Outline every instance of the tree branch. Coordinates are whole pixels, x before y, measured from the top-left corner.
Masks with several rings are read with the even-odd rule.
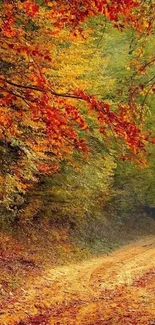
[[[82,97],[74,95],[75,94],[62,93],[58,93],[48,88],[46,88],[46,89],[35,86],[27,85],[29,86],[17,84],[8,80],[4,80],[3,78],[0,78],[0,80],[4,81],[4,83],[6,83],[12,86],[14,86],[18,88],[27,89],[36,91],[44,93],[47,93],[48,92],[55,96],[69,98],[77,99],[85,101],[84,100]]]

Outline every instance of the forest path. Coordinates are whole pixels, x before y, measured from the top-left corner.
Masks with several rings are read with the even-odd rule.
[[[9,301],[0,312],[0,325],[16,324],[23,325],[29,324],[38,325],[56,325],[60,324],[65,325],[143,325],[155,325],[155,238],[151,236],[132,243],[108,255],[95,258],[76,264],[53,268],[44,272],[44,274],[35,278],[33,282],[28,279],[26,287],[23,288],[19,296]]]

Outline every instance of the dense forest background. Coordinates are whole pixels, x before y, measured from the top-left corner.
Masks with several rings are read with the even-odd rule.
[[[154,54],[155,42],[155,5],[153,0],[0,0],[0,325],[52,325],[56,324],[71,325],[130,325],[155,325],[154,311],[155,307],[155,177],[155,58]]]
[[[21,35],[14,36],[11,21],[9,28],[5,28],[3,38],[2,57],[0,61],[1,73],[1,92],[2,108],[0,150],[1,165],[0,170],[0,227],[2,232],[11,234],[30,247],[36,244],[39,252],[49,246],[60,255],[62,259],[68,259],[68,252],[72,257],[82,258],[94,252],[108,251],[135,237],[154,232],[153,211],[155,204],[155,195],[154,178],[155,172],[154,123],[155,119],[154,80],[154,64],[153,51],[155,44],[152,22],[152,2],[146,1],[139,12],[138,28],[134,28],[129,22],[120,18],[118,26],[108,14],[92,15],[82,22],[81,29],[74,27],[74,31],[69,31],[69,27],[61,28],[53,24],[55,33],[48,35],[43,33],[45,26],[50,29],[48,19],[45,15],[48,6],[52,9],[52,3],[44,6],[44,1],[36,1],[36,7],[31,7],[27,0],[26,12],[17,13],[11,2],[0,1],[1,10],[11,20],[10,9],[15,11],[15,28],[22,31]],[[79,124],[74,127],[80,139],[76,139],[77,150],[72,150],[70,146],[77,134],[64,136],[66,143],[53,137],[51,141],[55,142],[55,149],[48,149],[48,142],[44,134],[42,123],[37,114],[33,119],[24,107],[28,107],[31,99],[34,104],[36,98],[31,89],[27,94],[23,87],[27,87],[28,77],[32,82],[33,87],[45,87],[44,82],[37,84],[39,78],[35,71],[41,69],[46,77],[58,93],[71,94],[73,89],[82,89],[84,93],[108,104],[114,113],[120,113],[123,118],[132,123],[136,122],[139,130],[143,132],[142,143],[133,134],[128,137],[123,130],[116,130],[111,122],[103,122],[103,130],[98,132],[97,118],[95,113],[88,113],[86,105],[78,97],[68,98],[69,107],[75,105],[85,121],[80,120],[79,113],[72,112],[73,124]],[[15,131],[6,119],[7,114],[14,119]],[[89,147],[81,154],[81,147],[85,142],[80,142],[84,137]],[[23,47],[24,37],[30,46],[29,53]],[[39,55],[38,42],[40,45],[44,56]],[[40,6],[41,15],[37,17],[37,11]],[[45,45],[51,56],[51,60],[45,50]],[[62,105],[61,101],[55,104],[57,108]],[[14,37],[17,37],[17,44],[13,45]],[[20,82],[24,89],[16,87]],[[37,161],[43,164],[37,169]],[[5,98],[10,95],[18,98]],[[5,105],[11,105],[8,111]],[[41,98],[44,103],[47,98]],[[58,131],[52,131],[59,136]],[[86,131],[89,124],[89,132]],[[37,106],[32,109],[37,110]]]

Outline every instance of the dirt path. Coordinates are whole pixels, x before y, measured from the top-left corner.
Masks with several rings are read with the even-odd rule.
[[[23,289],[19,297],[12,297],[0,312],[0,325],[10,325],[15,324],[23,325],[27,324],[42,325],[60,325],[98,325],[155,325],[155,237],[148,237],[124,247],[108,256],[98,257],[81,263],[68,266],[56,267],[44,272],[43,276],[35,279],[33,283],[27,282],[27,286]]]

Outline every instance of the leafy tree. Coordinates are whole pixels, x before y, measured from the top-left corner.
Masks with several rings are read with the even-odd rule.
[[[116,165],[113,155],[114,152],[103,154],[104,143],[96,139],[93,136],[90,140],[94,147],[93,152],[94,153],[89,155],[89,159],[85,159],[76,154],[76,164],[78,161],[78,170],[69,165],[64,164],[59,172],[54,175],[41,178],[37,186],[28,195],[26,201],[20,209],[18,215],[18,219],[20,223],[27,224],[42,222],[43,219],[47,219],[48,222],[54,225],[62,226],[66,225],[74,229],[79,228],[86,223],[89,223],[92,217],[94,220],[103,217],[103,211],[104,207],[112,195],[113,178]],[[100,147],[100,153],[99,150],[99,145]]]
[[[127,151],[123,159],[134,156],[141,157],[141,153],[144,149],[149,136],[142,132],[143,127],[133,113],[142,109],[138,105],[134,105],[134,100],[137,96],[136,89],[142,90],[141,86],[134,85],[130,90],[129,103],[118,104],[112,111],[108,98],[104,101],[99,97],[91,95],[78,87],[73,84],[71,88],[65,86],[58,81],[57,74],[52,79],[52,71],[58,69],[57,55],[61,48],[68,48],[76,37],[78,43],[88,33],[82,24],[87,18],[99,15],[103,16],[105,21],[111,21],[115,27],[122,30],[126,27],[138,32],[139,37],[151,34],[153,27],[152,13],[153,9],[152,1],[140,4],[133,0],[89,1],[63,1],[11,1],[0,1],[1,13],[0,19],[1,31],[0,42],[2,43],[0,64],[1,68],[0,83],[1,95],[0,99],[1,109],[0,124],[1,158],[2,167],[0,176],[5,184],[5,189],[1,191],[1,201],[9,208],[13,208],[23,203],[23,196],[25,192],[33,183],[37,182],[38,176],[54,173],[59,169],[59,161],[72,161],[74,150],[83,151],[86,155],[89,150],[87,142],[87,132],[91,131],[91,127],[98,129],[98,134],[102,134],[105,138],[114,137],[126,143]],[[151,65],[143,61],[140,69],[135,61],[133,65],[137,75]],[[144,107],[146,99],[141,107]],[[84,104],[78,105],[79,101]],[[65,40],[69,38],[69,43]],[[150,62],[154,62],[153,57]],[[147,92],[143,95],[147,97]]]

